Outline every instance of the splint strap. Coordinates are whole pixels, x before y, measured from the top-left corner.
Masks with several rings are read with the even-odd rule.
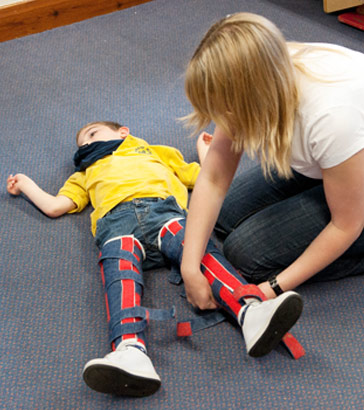
[[[206,329],[226,320],[226,316],[219,310],[206,314],[181,322],[177,322],[177,337],[183,337],[190,336],[194,333],[198,331]]]
[[[175,316],[175,307],[168,309],[151,309],[140,306],[135,306],[135,307],[124,309],[119,312],[111,317],[109,323],[109,327],[110,341],[113,342],[117,338],[125,334],[136,333],[142,332],[145,329],[149,322],[149,320],[154,320],[161,321],[173,319]],[[121,324],[121,321],[127,318],[138,318],[142,320],[131,323],[127,323]]]

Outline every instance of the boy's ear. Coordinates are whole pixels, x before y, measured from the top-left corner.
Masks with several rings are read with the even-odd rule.
[[[124,126],[123,126],[119,129],[120,135],[122,138],[126,138],[129,134],[129,128]]]

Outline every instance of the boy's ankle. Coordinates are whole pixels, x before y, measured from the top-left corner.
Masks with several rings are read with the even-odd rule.
[[[147,354],[147,350],[145,344],[144,344],[137,339],[135,338],[131,339],[128,339],[124,340],[118,344],[115,350],[118,351],[125,349],[126,346],[132,346],[138,349],[144,353]]]

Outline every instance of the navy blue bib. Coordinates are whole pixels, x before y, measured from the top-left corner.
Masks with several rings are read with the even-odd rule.
[[[118,140],[104,141],[97,141],[90,144],[84,145],[80,147],[74,155],[73,159],[75,167],[76,172],[83,171],[88,167],[98,160],[110,154],[117,149],[124,140],[116,139]]]

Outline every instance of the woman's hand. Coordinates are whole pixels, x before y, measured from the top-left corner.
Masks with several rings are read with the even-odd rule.
[[[191,303],[193,307],[201,309],[201,310],[214,309],[218,308],[218,305],[213,296],[211,287],[208,281],[202,273],[203,272],[199,271],[192,273],[185,273],[184,274],[182,270],[182,275],[185,287],[187,299],[189,303]]]
[[[258,285],[259,289],[263,292],[268,299],[272,299],[276,297],[276,295],[275,293],[270,286],[269,282],[268,281],[264,281],[266,282],[263,282]]]

